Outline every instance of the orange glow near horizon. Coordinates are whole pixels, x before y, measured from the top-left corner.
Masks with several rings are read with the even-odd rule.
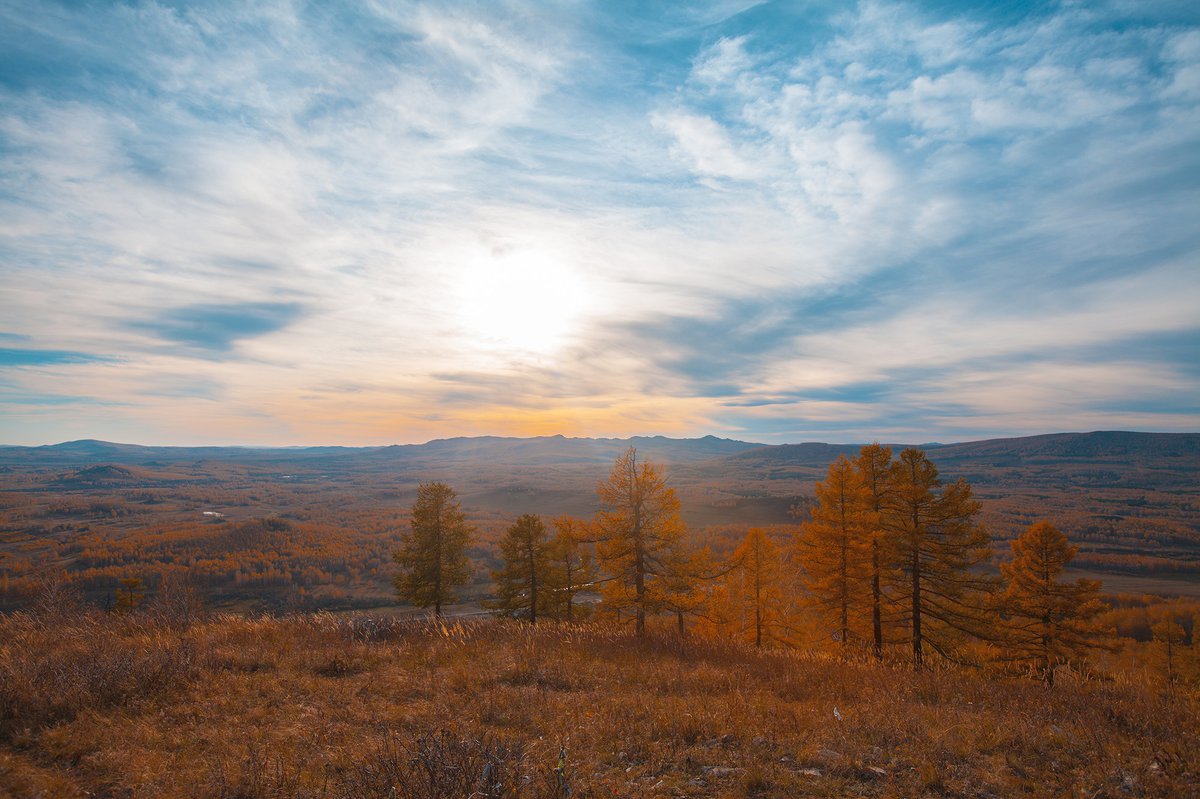
[[[367,397],[346,396],[319,402],[277,402],[271,409],[272,416],[279,422],[269,440],[262,440],[262,432],[248,437],[247,442],[269,444],[322,444],[369,445],[419,443],[438,438],[487,435],[522,437],[562,435],[570,437],[627,437],[633,435],[661,435],[685,437],[713,432],[714,426],[705,413],[711,409],[704,399],[607,397],[587,400],[587,404],[569,400],[559,404],[534,407],[503,406],[446,408],[434,413],[416,397],[404,404],[377,394]]]

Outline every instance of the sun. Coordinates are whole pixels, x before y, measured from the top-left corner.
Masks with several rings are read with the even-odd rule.
[[[551,353],[565,343],[586,305],[585,284],[569,263],[538,250],[514,250],[476,257],[463,272],[460,288],[461,324],[480,344],[491,348],[541,354]]]

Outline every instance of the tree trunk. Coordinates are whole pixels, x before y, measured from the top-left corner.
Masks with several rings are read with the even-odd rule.
[[[912,559],[911,563],[912,571],[911,589],[912,593],[911,611],[912,615],[912,646],[914,666],[918,668],[923,665],[922,648],[921,613],[920,552],[918,547],[914,546],[912,552]]]
[[[881,601],[880,569],[879,556],[879,545],[876,539],[872,544],[872,598],[873,602],[872,613],[874,648],[874,654],[877,660],[882,660],[882,646]]]
[[[840,503],[840,515],[841,519],[840,532],[840,566],[841,600],[841,625],[840,634],[842,649],[848,647],[849,632],[848,628],[849,586],[848,551],[849,545],[846,512],[846,504],[847,500],[844,482],[840,490],[841,499]]]
[[[537,619],[537,586],[536,563],[531,557],[530,582],[530,620],[531,624],[535,624]]]
[[[441,585],[442,579],[442,556],[441,552],[442,546],[441,509],[439,506],[438,511],[438,520],[435,531],[435,552],[434,575],[434,597],[435,617],[440,619],[442,616],[442,589]]]
[[[645,636],[645,577],[640,556],[637,561],[637,570],[635,576],[635,611],[636,619],[635,624],[636,632],[636,636],[640,638]]]
[[[646,592],[644,559],[639,545],[635,561],[635,571],[636,636],[640,638],[645,636],[645,598]]]
[[[565,617],[569,623],[572,619],[572,613],[574,586],[573,577],[570,561],[570,555],[568,554],[566,559],[565,566],[566,584],[564,589],[566,598]]]

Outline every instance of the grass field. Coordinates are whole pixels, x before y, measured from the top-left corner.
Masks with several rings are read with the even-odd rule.
[[[1200,581],[1193,575],[1159,575],[1125,574],[1068,568],[1064,571],[1063,578],[1072,581],[1081,577],[1101,581],[1105,592],[1111,594],[1150,594],[1168,597],[1181,597],[1200,600]]]
[[[642,641],[606,625],[531,627],[488,620],[445,626],[392,619],[312,615],[272,618],[110,615],[59,610],[0,617],[0,795],[72,797],[409,797],[508,796],[669,797],[911,796],[1180,797],[1199,796],[1200,730],[1196,697],[1132,679],[1063,678],[1052,690],[1034,681],[951,667],[920,671],[809,652],[759,651],[737,644],[658,635]]]

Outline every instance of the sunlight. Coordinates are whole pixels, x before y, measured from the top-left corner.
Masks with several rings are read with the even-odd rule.
[[[561,347],[586,304],[583,280],[559,259],[537,250],[516,250],[499,254],[482,255],[474,260],[465,271],[459,288],[461,324],[483,344],[495,348],[545,354]]]

